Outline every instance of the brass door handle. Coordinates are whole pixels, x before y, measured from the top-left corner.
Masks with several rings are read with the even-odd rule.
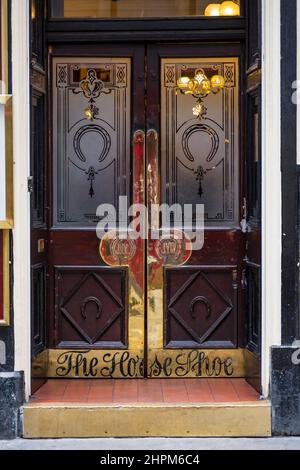
[[[144,203],[145,195],[144,172],[145,148],[145,132],[142,130],[135,130],[133,137],[133,183],[134,187],[133,202],[136,204],[140,204]]]
[[[150,129],[147,133],[147,200],[149,215],[150,227],[154,229],[159,229],[159,213],[152,205],[159,205],[159,182],[158,159],[158,132],[154,129]]]

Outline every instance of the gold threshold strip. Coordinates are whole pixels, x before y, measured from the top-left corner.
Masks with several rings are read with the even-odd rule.
[[[24,406],[24,437],[29,438],[126,437],[266,437],[271,435],[271,412],[270,401],[265,401],[238,403],[176,404],[143,404],[123,405],[115,404],[111,405],[67,404],[30,404]]]

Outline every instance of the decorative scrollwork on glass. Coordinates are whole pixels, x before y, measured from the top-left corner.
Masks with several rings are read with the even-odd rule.
[[[74,136],[73,145],[75,152],[78,157],[82,162],[86,162],[86,157],[82,151],[81,146],[81,140],[83,136],[87,133],[92,132],[98,133],[101,138],[102,138],[103,142],[103,147],[99,155],[98,159],[99,163],[104,161],[110,149],[111,144],[111,140],[110,136],[106,130],[98,125],[91,124],[81,127]]]
[[[97,208],[101,202],[108,203],[118,207],[119,195],[130,194],[130,161],[131,128],[130,124],[131,114],[131,58],[100,57],[96,58],[84,57],[53,58],[53,172],[54,226],[69,226],[90,228],[98,223]]]
[[[204,177],[207,173],[207,170],[203,170],[205,169],[200,165],[200,167],[199,165],[195,171],[194,169],[194,174],[196,175],[196,179],[199,183],[199,186],[198,193],[200,197],[201,198],[203,194],[202,182],[204,178]]]
[[[86,78],[80,81],[79,85],[79,89],[73,89],[73,93],[76,94],[83,93],[84,97],[89,100],[89,106],[85,110],[85,115],[89,118],[87,119],[93,120],[99,113],[99,108],[95,106],[95,100],[100,97],[102,93],[107,94],[111,93],[112,87],[106,88],[104,82],[97,78],[97,73],[95,69],[88,69]]]
[[[98,162],[101,163],[105,160],[111,147],[111,140],[110,136],[107,131],[103,128],[97,125],[91,124],[82,127],[77,131],[74,137],[73,143],[73,147],[76,155],[80,161],[84,163],[87,162],[86,156],[82,149],[81,142],[81,138],[88,133],[96,133],[100,137],[103,142],[103,145],[98,157]],[[87,180],[90,184],[89,191],[90,198],[95,195],[94,186],[95,177],[103,168],[99,167],[97,170],[92,164],[87,168],[83,168],[71,159],[70,160],[75,166],[82,171],[88,176]]]
[[[185,155],[187,159],[191,162],[195,162],[195,158],[189,146],[189,141],[193,134],[198,133],[206,133],[210,137],[211,141],[211,147],[209,152],[205,160],[208,164],[213,161],[219,149],[219,137],[217,133],[209,124],[195,124],[186,129],[183,135],[182,140],[182,147]],[[213,167],[209,168],[204,168],[201,164],[194,169],[194,173],[199,184],[198,191],[200,198],[204,195],[203,186],[203,181],[206,174],[211,171],[217,167],[217,165]]]
[[[240,144],[239,146],[239,58],[162,58],[161,81],[162,86],[161,95],[161,147],[163,156],[161,166],[161,201],[171,206],[177,203],[183,205],[188,203],[195,205],[199,203],[199,197],[205,208],[205,222],[214,226],[219,226],[223,224],[235,226],[239,221],[238,205],[239,165]],[[202,115],[202,121],[192,115],[191,110],[195,103],[192,89],[186,93],[181,93],[180,83],[185,91],[184,84],[194,80],[198,74],[205,76],[210,84],[217,84],[216,75],[224,78],[224,87],[222,93],[215,94],[211,91],[206,98],[207,113]],[[191,223],[195,224],[196,212],[194,209]]]
[[[190,149],[189,144],[190,139],[194,133],[203,132],[209,136],[211,140],[211,147],[208,155],[206,158],[206,162],[211,162],[215,157],[218,151],[219,147],[219,137],[216,131],[208,124],[204,124],[195,124],[190,126],[184,133],[182,139],[182,145],[185,156],[187,157],[189,161],[194,162],[195,160],[194,156]]]

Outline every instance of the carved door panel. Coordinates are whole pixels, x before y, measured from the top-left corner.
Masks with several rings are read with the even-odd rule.
[[[114,206],[116,212],[112,224],[128,224],[126,213],[128,206],[134,202],[144,203],[144,82],[144,46],[119,46],[87,47],[55,47],[52,52],[52,190],[52,207],[49,256],[51,267],[52,301],[49,305],[49,318],[51,329],[48,375],[63,377],[144,377],[144,242],[133,243],[109,236],[99,239],[96,233],[96,227],[101,218],[97,213],[98,205],[103,204]],[[127,196],[127,202],[123,208],[119,207],[119,199]]]
[[[242,264],[244,243],[240,225],[241,190],[240,119],[240,69],[241,59],[240,48],[236,46],[170,46],[148,47],[147,128],[148,207],[155,203],[176,204],[182,209],[188,204],[194,205],[185,221],[185,227],[195,228],[196,204],[203,204],[205,225],[204,244],[201,250],[193,250],[189,239],[180,235],[184,231],[183,222],[176,220],[176,225],[170,233],[165,232],[163,218],[160,222],[152,210],[151,228],[158,228],[159,236],[148,240],[148,263],[147,284],[148,288],[147,331],[147,372],[150,377],[244,376],[246,363],[243,350],[245,322],[241,293]],[[178,78],[187,76],[192,79],[201,70],[209,78],[218,73],[225,78],[225,87],[220,93],[209,95],[205,100],[207,114],[201,119],[192,114],[197,100],[190,94],[185,95],[177,89]]]

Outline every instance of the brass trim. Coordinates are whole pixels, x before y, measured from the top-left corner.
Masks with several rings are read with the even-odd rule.
[[[135,319],[133,313],[129,311],[129,332],[130,330],[128,349],[83,349],[70,348],[68,349],[47,349],[43,351],[34,358],[32,362],[32,376],[36,378],[76,378],[85,379],[140,378],[144,378],[144,338],[141,329],[143,322],[143,317],[141,313],[141,304],[136,304],[130,307],[130,311],[136,311],[137,315],[137,319]]]
[[[34,357],[32,360],[32,377],[35,378],[42,378],[47,377],[48,368],[49,360],[49,350],[45,349]]]
[[[261,363],[259,357],[256,356],[253,352],[248,349],[244,349],[244,358],[246,367],[245,372],[245,376],[247,379],[256,380],[260,385],[261,381]]]
[[[158,132],[154,129],[149,129],[147,132],[147,149],[146,153],[147,157],[147,200],[149,215],[150,224],[150,228],[155,230],[159,230],[159,212],[153,210],[152,205],[158,205],[160,202],[160,178],[158,166]]]
[[[6,183],[6,210],[5,219],[0,221],[0,229],[9,229],[13,228],[13,133],[12,112],[13,108],[11,95],[5,95],[1,94],[0,97],[0,105],[5,106],[5,169],[6,173],[5,177]]]
[[[46,244],[46,240],[44,239],[38,239],[37,246],[37,252],[40,253],[44,253],[45,251]]]
[[[8,93],[8,68],[9,64],[8,49],[8,0],[2,0],[1,3],[1,62],[1,72],[2,70],[0,93],[0,104],[5,106],[5,136],[6,180],[6,213],[5,220],[0,220],[0,229],[3,229],[2,237],[3,237],[2,245],[3,251],[3,308],[4,318],[0,320],[0,326],[9,326],[10,322],[10,233],[9,229],[13,227],[13,178],[12,125],[12,97]]]
[[[178,378],[243,378],[255,374],[257,370],[257,365],[249,355],[245,349],[188,349],[159,349],[150,349],[148,353],[148,377],[154,378],[165,378],[169,377]]]
[[[143,342],[141,341],[140,322],[136,321],[134,334],[130,338],[130,346],[128,350],[74,349],[46,349],[34,358],[32,366],[32,377],[49,378],[75,378],[88,379],[93,378],[97,379],[116,378],[143,378]],[[196,377],[201,378],[241,378],[258,375],[258,364],[246,349],[211,349],[195,350],[194,353],[199,353],[199,357],[186,357],[190,354],[190,350],[153,350],[149,349],[148,356],[149,370],[148,374],[152,379],[170,377],[181,379]],[[190,368],[187,372],[181,366],[185,360],[190,363]],[[179,354],[180,356],[179,364],[175,362]],[[138,306],[133,304],[130,308],[137,308]],[[199,358],[200,364],[199,368],[196,363]],[[179,373],[175,374],[177,368]],[[172,374],[169,373],[172,368]]]
[[[260,85],[261,87],[262,79],[262,73],[261,69],[257,69],[247,76],[247,93],[249,93],[253,91],[259,87]]]
[[[3,314],[3,319],[0,319],[0,326],[10,326],[10,230],[3,230],[2,234],[3,240],[3,310],[4,316]]]
[[[175,404],[136,404],[132,405],[120,404],[95,405],[91,404],[60,404],[54,403],[24,405],[24,438],[97,437],[219,437],[264,437],[271,436],[271,406],[269,401],[261,401],[255,402],[190,404],[183,403]]]

